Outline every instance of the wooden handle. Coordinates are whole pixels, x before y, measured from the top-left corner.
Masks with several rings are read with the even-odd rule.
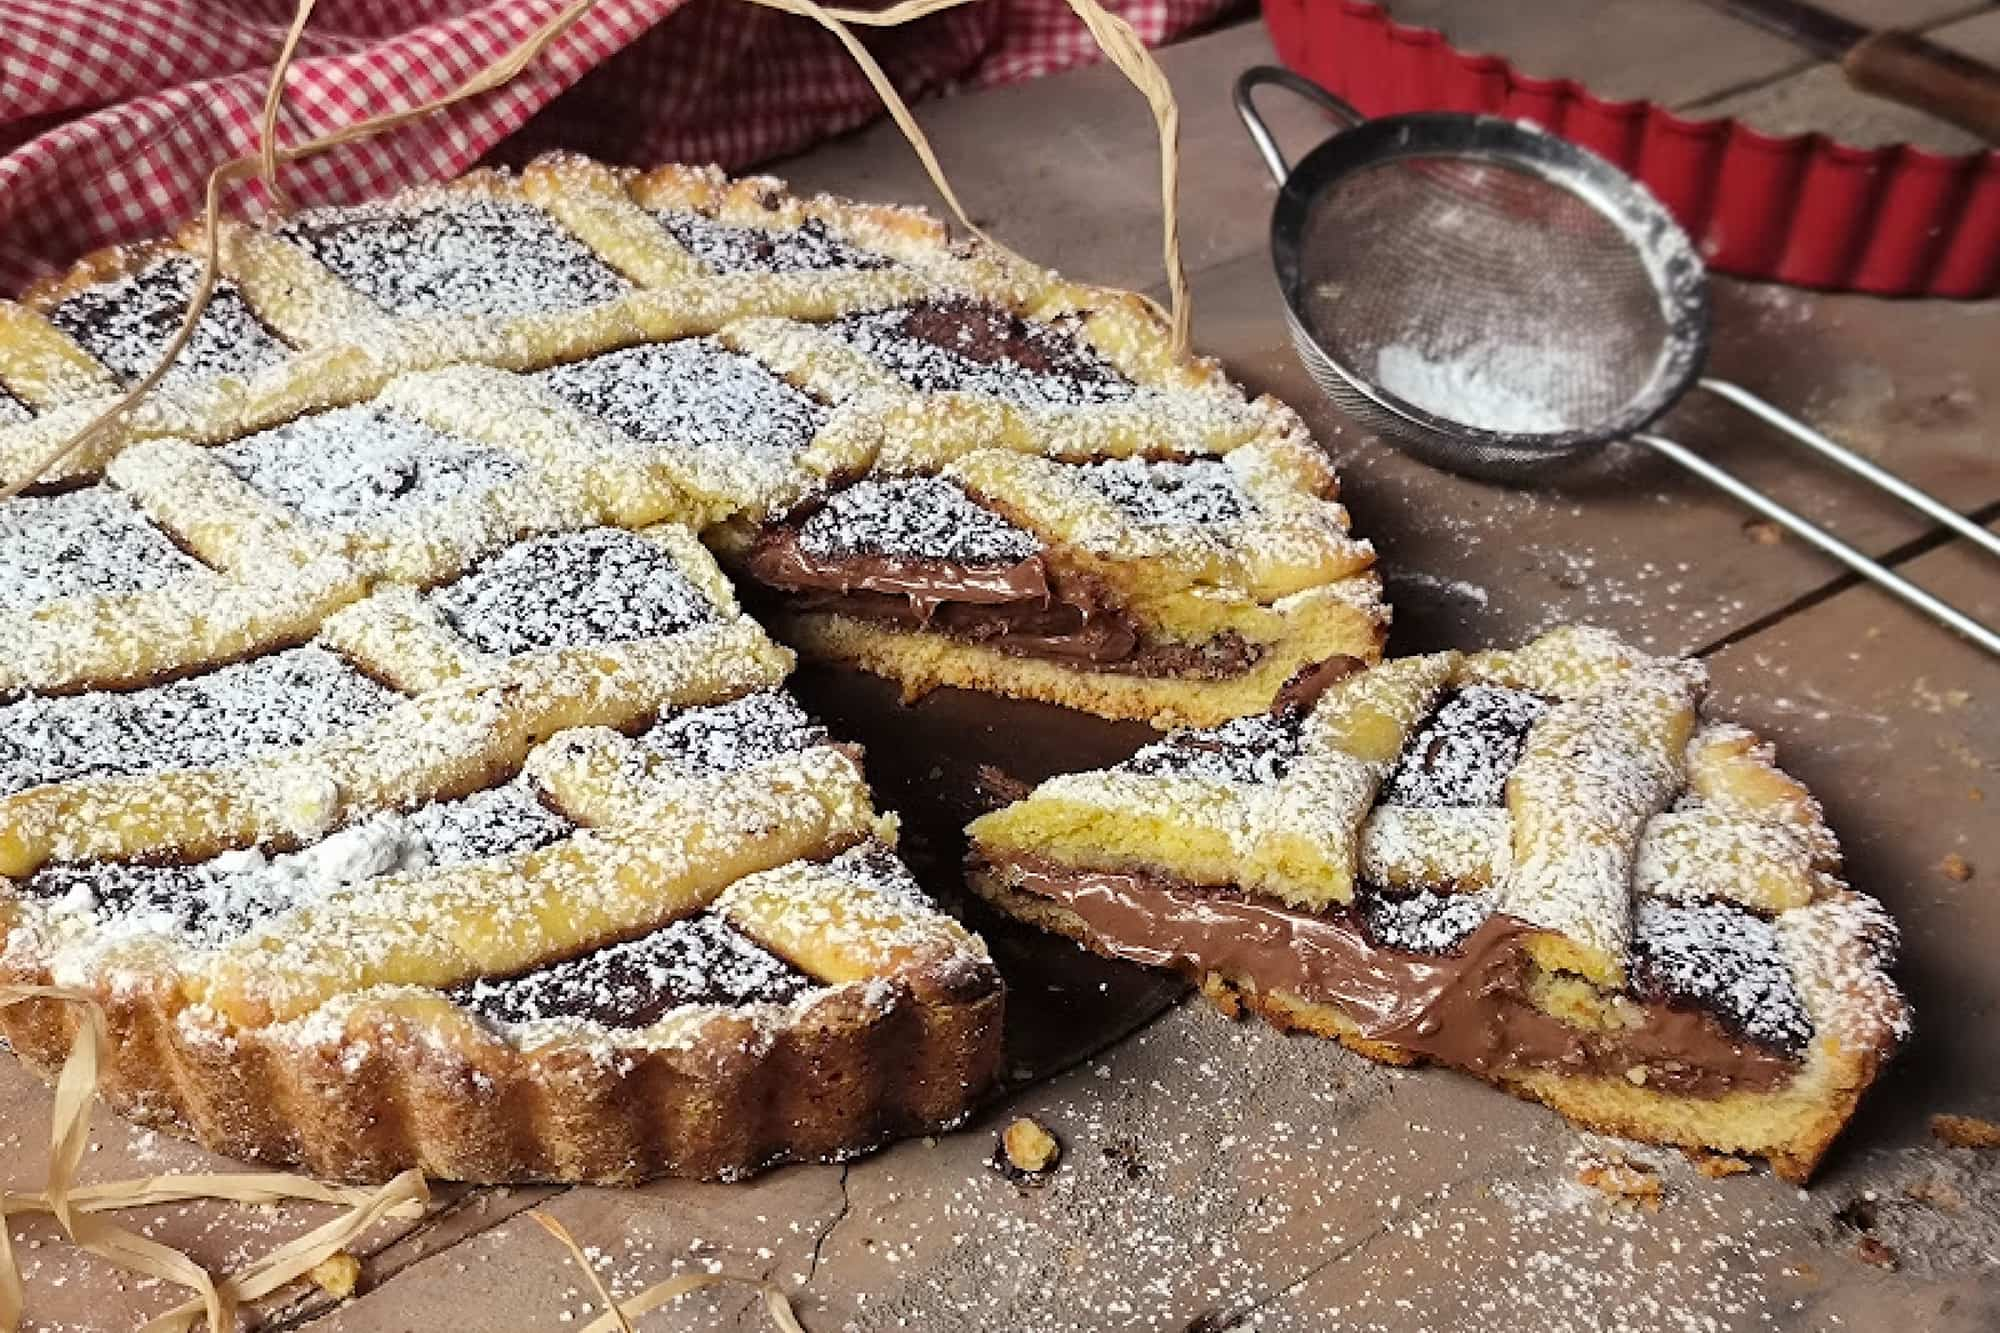
[[[1984,138],[1988,143],[2000,144],[2000,70],[1906,32],[1886,30],[1872,34],[1852,47],[1841,63],[1849,83],[1861,91],[1930,113]]]

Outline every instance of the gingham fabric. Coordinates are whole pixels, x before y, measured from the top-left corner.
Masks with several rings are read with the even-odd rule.
[[[291,0],[0,0],[0,291],[8,291],[94,247],[156,235],[199,211],[204,177],[217,161],[254,151],[265,83],[293,11]],[[737,169],[858,125],[881,113],[878,97],[832,37],[810,21],[734,0],[601,0],[512,84],[394,133],[351,144],[287,169],[282,184],[297,203],[349,202],[411,181],[449,177],[486,158],[509,160],[560,145],[621,162],[712,161]],[[289,78],[281,140],[292,143],[445,93],[512,47],[562,9],[562,0],[320,0]],[[1063,0],[987,0],[864,38],[905,96],[1032,77],[1094,60],[1096,48]],[[1230,0],[1104,0],[1151,44],[1169,39],[1218,14]],[[267,201],[254,183],[229,202],[253,213]]]

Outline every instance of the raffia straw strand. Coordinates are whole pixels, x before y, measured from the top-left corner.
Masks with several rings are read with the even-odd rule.
[[[23,1002],[52,1000],[69,1005],[81,1015],[57,1084],[47,1185],[40,1194],[0,1193],[0,1333],[16,1333],[24,1313],[24,1290],[5,1221],[9,1214],[49,1212],[76,1245],[126,1270],[166,1281],[194,1292],[194,1298],[145,1326],[141,1333],[184,1333],[205,1318],[212,1333],[229,1333],[237,1302],[262,1296],[298,1276],[386,1217],[422,1217],[429,1194],[420,1172],[407,1172],[376,1190],[347,1189],[278,1173],[209,1174],[184,1177],[150,1177],[78,1187],[73,1181],[88,1143],[91,1112],[97,1100],[100,1073],[110,1048],[107,1020],[97,1000],[85,992],[54,986],[0,985],[0,1010]],[[95,1214],[192,1198],[214,1198],[259,1204],[288,1199],[349,1205],[349,1211],[280,1247],[221,1283],[183,1253],[109,1222]]]
[[[606,1312],[584,1328],[581,1333],[636,1333],[630,1320],[697,1290],[724,1285],[749,1286],[759,1291],[772,1324],[782,1333],[805,1333],[785,1292],[766,1279],[719,1273],[686,1274],[653,1285],[623,1302],[617,1301],[578,1243],[561,1222],[539,1209],[529,1211],[528,1216],[567,1248],[606,1307]]]
[[[184,1202],[202,1198],[223,1197],[242,1203],[308,1202],[352,1206],[369,1201],[378,1191],[372,1188],[331,1185],[302,1177],[279,1173],[198,1173],[192,1172],[73,1187],[69,1195],[72,1207],[83,1213]],[[5,1193],[5,1206],[16,1212],[48,1212],[45,1193]],[[404,1218],[418,1217],[422,1213],[405,1208],[393,1215]]]
[[[782,1333],[806,1333],[789,1300],[780,1288],[767,1280],[723,1273],[693,1273],[682,1275],[656,1284],[617,1304],[616,1314],[608,1313],[587,1324],[579,1333],[620,1333],[622,1317],[638,1317],[696,1291],[721,1286],[748,1286],[760,1290],[770,1323]]]
[[[842,13],[821,6],[813,0],[747,0],[753,4],[812,19],[838,39],[876,91],[889,114],[918,157],[934,185],[962,226],[985,244],[1018,263],[1026,264],[1025,260],[974,223],[952,187],[928,139],[905,102],[874,57],[844,23]],[[973,2],[969,0],[951,0],[940,8]]]
[[[406,1215],[408,1205],[417,1203],[419,1217],[428,1199],[428,1187],[420,1170],[408,1170],[396,1176],[347,1214],[335,1218],[281,1246],[223,1283],[224,1291],[237,1301],[250,1301],[275,1291],[342,1249],[385,1217]],[[138,1333],[188,1333],[203,1315],[199,1304],[191,1301],[145,1324]]]
[[[551,1215],[538,1209],[529,1211],[529,1217],[551,1235],[568,1250],[604,1305],[610,1317],[614,1318],[619,1333],[635,1333],[629,1318],[616,1301],[604,1280],[566,1227]]]
[[[316,0],[300,0],[271,73],[262,110],[259,138],[262,178],[273,205],[283,211],[290,206],[278,179],[277,141],[280,112],[286,78],[307,24],[315,8]]]
[[[16,497],[49,470],[55,468],[116,423],[153,390],[191,339],[212,295],[219,273],[220,192],[223,187],[262,167],[268,154],[275,164],[287,163],[421,119],[447,106],[502,86],[520,73],[550,43],[595,4],[597,0],[574,0],[516,49],[499,58],[450,93],[402,111],[387,113],[285,149],[264,145],[258,153],[221,163],[210,172],[205,193],[203,220],[204,269],[181,326],[163,352],[160,361],[146,377],[62,443],[31,463],[20,478],[0,489],[0,503]]]
[[[1179,214],[1179,110],[1170,83],[1149,49],[1125,20],[1104,9],[1096,0],[1066,0],[1106,57],[1147,100],[1154,117],[1160,152],[1163,223],[1163,258],[1169,286],[1171,335],[1176,353],[1184,356],[1191,348],[1191,310],[1180,243]],[[827,18],[853,26],[894,26],[967,4],[976,0],[905,0],[886,9],[872,12],[835,8],[823,11]],[[977,233],[958,207],[926,142],[911,138],[935,185],[960,214],[960,221]],[[881,93],[893,108],[902,105],[891,89]],[[816,9],[811,0],[797,0],[801,13]],[[905,117],[897,117],[898,126],[905,126]]]
[[[597,1],[574,0],[522,44],[449,93],[406,110],[378,116],[287,149],[277,147],[276,135],[284,78],[315,0],[300,0],[267,93],[257,155],[223,162],[210,173],[204,207],[204,267],[183,323],[150,375],[0,489],[0,501],[12,499],[119,421],[154,388],[190,340],[214,290],[219,266],[218,200],[221,185],[241,179],[246,166],[259,170],[277,198],[279,165],[406,124],[510,81]],[[1178,209],[1178,109],[1164,74],[1128,24],[1105,11],[1095,0],[1068,0],[1108,58],[1140,89],[1153,109],[1160,138],[1165,254],[1172,308],[1170,317],[1175,351],[1184,355],[1189,349],[1190,310],[1179,244]],[[878,63],[848,29],[848,25],[883,27],[908,22],[976,0],[908,0],[879,12],[828,9],[810,0],[747,0],[752,3],[813,19],[838,39],[868,79],[960,224],[995,250],[1018,261],[1020,257],[978,228],[958,199],[929,141]]]

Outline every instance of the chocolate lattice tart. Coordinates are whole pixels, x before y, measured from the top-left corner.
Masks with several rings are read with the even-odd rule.
[[[1279,1025],[1329,1036],[1384,1062],[1438,1061],[1475,1073],[1597,1129],[1663,1143],[1767,1158],[1789,1180],[1807,1177],[1905,1032],[1908,1011],[1889,975],[1897,934],[1878,904],[1841,883],[1837,847],[1815,803],[1748,731],[1701,717],[1704,676],[1696,664],[1647,658],[1600,631],[1565,629],[1515,651],[1427,656],[1300,680],[1269,715],[1172,735],[1111,770],[1056,778],[971,826],[974,887],[1004,910],[1109,954],[1187,971],[1224,1008],[1250,1007]]]
[[[587,526],[503,545],[428,587],[385,581],[329,618],[313,641],[136,688],[24,697],[0,707],[1,979],[81,990],[107,1011],[115,1051],[102,1090],[130,1116],[184,1131],[214,1149],[355,1180],[411,1168],[458,1179],[631,1180],[656,1173],[734,1176],[778,1160],[830,1158],[959,1118],[990,1081],[999,1056],[1000,982],[980,943],[929,903],[889,847],[894,825],[875,813],[853,752],[830,742],[779,688],[791,657],[738,612],[713,562],[685,529]],[[15,1051],[46,1074],[63,1062],[78,1013],[54,1001],[13,1006],[0,1020]],[[48,523],[74,524],[75,495],[26,503]],[[131,565],[186,558],[146,537]],[[441,504],[416,486],[397,501],[419,511]]]
[[[1136,296],[1077,285],[948,234],[922,213],[787,196],[776,183],[671,167],[640,175],[556,157],[361,206],[312,210],[263,227],[225,226],[219,293],[158,392],[41,480],[46,489],[109,480],[227,583],[198,589],[161,569],[144,588],[87,580],[49,589],[98,626],[55,651],[31,597],[0,602],[0,689],[46,691],[149,680],[164,628],[193,624],[176,669],[215,665],[302,637],[383,577],[425,585],[503,540],[587,523],[690,525],[743,581],[755,609],[800,650],[894,678],[912,695],[942,683],[1056,702],[1111,716],[1202,726],[1263,709],[1287,679],[1327,659],[1378,657],[1386,618],[1369,546],[1349,535],[1331,469],[1294,413],[1268,398],[1249,402],[1211,362],[1175,354],[1158,313]],[[199,275],[192,231],[174,240],[101,253],[0,309],[0,475],[16,475],[156,362]],[[359,473],[436,499],[420,517],[369,523],[351,483]]]

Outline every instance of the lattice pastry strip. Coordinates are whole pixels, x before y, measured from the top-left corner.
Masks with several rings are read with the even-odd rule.
[[[731,181],[714,168],[663,167],[643,174],[615,169],[570,154],[550,154],[533,163],[523,172],[523,190],[644,287],[671,286],[690,278],[751,268],[770,271],[851,272],[887,267],[894,259],[925,260],[943,250],[947,238],[943,226],[922,212],[826,199],[803,201],[789,196],[781,183],[764,177]]]
[[[0,418],[0,422],[16,422],[74,401],[107,399],[119,386],[111,372],[33,307],[0,300],[0,387],[21,411]]]
[[[1075,461],[1148,455],[1158,457],[1223,453],[1272,429],[1274,414],[1237,396],[1211,389],[1155,388],[1106,378],[1071,382],[1102,387],[1073,390],[1085,396],[1071,403],[1043,394],[1023,403],[1000,396],[1003,381],[964,367],[947,366],[965,373],[913,386],[861,345],[842,335],[838,325],[809,325],[771,318],[742,319],[721,332],[726,345],[754,357],[809,392],[835,404],[868,399],[881,417],[886,446],[878,467],[888,472],[929,472],[976,450],[998,448]],[[853,318],[877,324],[906,317],[894,308]],[[981,319],[1006,319],[1003,307],[971,305]],[[938,307],[919,304],[906,309],[922,315]],[[966,379],[985,388],[951,388]]]
[[[193,337],[160,381],[151,409],[129,414],[111,427],[97,457],[69,460],[61,477],[90,475],[122,444],[167,433],[213,442],[289,418],[313,404],[365,396],[387,378],[387,367],[367,352],[368,333],[380,322],[342,288],[319,289],[244,244],[242,227],[224,228],[217,287]],[[64,275],[35,284],[1,322],[38,335],[48,357],[95,368],[88,403],[93,412],[154,369],[177,330],[201,272],[201,229],[190,225],[172,239],[102,250],[85,257]],[[13,453],[12,440],[0,444],[0,455]]]
[[[1366,673],[1403,697],[1413,667],[1431,671],[1413,708],[1362,707],[1355,678],[1326,685],[1295,712],[1172,736],[1111,771],[1058,778],[971,826],[974,886],[1004,909],[1118,955],[1189,969],[1225,1004],[1249,1004],[1281,1024],[1332,1035],[1382,1060],[1440,1059],[1525,1092],[1592,1126],[1667,1142],[1766,1156],[1791,1179],[1808,1173],[1903,1034],[1908,1013],[1888,974],[1895,934],[1877,905],[1840,884],[1837,847],[1809,793],[1774,766],[1770,749],[1739,727],[1694,722],[1704,680],[1697,665],[1654,660],[1602,632],[1567,629],[1507,652],[1406,659]],[[1272,883],[1256,833],[1266,826],[1336,847],[1359,875],[1298,861],[1307,882],[1344,889],[1315,899]],[[1357,797],[1318,804],[1281,804],[1327,737],[1372,771]],[[1249,831],[1239,847],[1201,840],[1212,829]]]
[[[703,528],[731,517],[757,518],[784,511],[836,478],[865,472],[879,447],[877,427],[865,414],[825,410],[749,362],[704,339],[634,345],[529,377],[478,367],[459,367],[399,381],[384,398],[443,431],[491,443],[543,466],[577,476],[599,511],[626,527],[672,521]]]
[[[361,574],[430,583],[451,576],[478,557],[529,535],[588,524],[600,513],[579,478],[561,468],[536,467],[478,441],[450,437],[425,426],[405,405],[422,397],[422,386],[377,401],[314,414],[215,450],[172,439],[148,441],[127,450],[111,465],[110,478],[188,547],[219,568],[248,573],[277,560],[303,565],[328,559],[350,562]]]
[[[1223,588],[1263,604],[1355,574],[1372,563],[1372,547],[1349,535],[1345,511],[1331,498],[1337,488],[1330,465],[1320,451],[1300,439],[1288,437],[1249,443],[1217,459],[1154,461],[1132,458],[1071,465],[1004,451],[982,451],[960,458],[942,473],[1051,545],[1060,545],[1137,599],[1152,598],[1166,616],[1172,595],[1196,587]],[[1127,570],[1143,570],[1143,578],[1120,577]]]
[[[253,1026],[302,1016],[339,994],[387,984],[441,988],[481,976],[502,975],[649,930],[696,912],[743,875],[806,856],[831,854],[869,834],[873,822],[866,787],[852,761],[834,751],[816,751],[741,773],[659,786],[653,806],[631,823],[590,830],[510,861],[489,862],[366,885],[281,918],[227,947],[203,974],[198,998],[227,1017]]]
[[[1352,902],[1360,852],[1359,831],[1381,781],[1392,767],[1409,731],[1430,711],[1458,659],[1454,653],[1393,661],[1328,685],[1320,705],[1301,726],[1263,718],[1239,718],[1185,746],[1174,739],[1142,749],[1132,760],[1109,770],[1058,777],[1038,787],[1033,800],[984,817],[974,825],[976,837],[999,844],[1031,840],[1037,854],[1062,859],[1086,857],[1104,869],[1132,869],[1167,864],[1193,883],[1234,885],[1306,908]]]
[[[531,582],[544,583],[554,598],[565,596],[563,565],[552,579],[534,549],[512,552],[433,595],[451,607],[459,630],[484,640],[457,665],[471,668],[447,681],[422,677],[435,660],[413,663],[410,681],[439,687],[321,741],[233,765],[162,772],[144,777],[90,778],[31,788],[0,800],[0,875],[27,875],[49,860],[123,859],[165,853],[184,859],[208,857],[232,847],[309,839],[359,814],[470,790],[495,773],[516,769],[534,744],[566,726],[629,726],[666,708],[701,702],[781,679],[792,660],[728,602],[717,602],[720,575],[692,540],[618,534],[627,551],[654,561],[646,586],[656,590],[627,606],[584,608],[580,615],[489,603]],[[392,640],[364,627],[388,619],[363,602],[334,639],[365,650]],[[575,548],[571,569],[604,553],[603,540],[586,533],[550,540],[555,549]],[[392,663],[377,665],[385,677],[397,674]]]
[[[0,699],[29,692],[51,695],[136,688],[188,672],[209,669],[311,638],[326,617],[361,595],[364,582],[346,562],[321,560],[298,566],[279,564],[232,579],[194,571],[142,591],[71,595],[19,609],[0,610]]]

